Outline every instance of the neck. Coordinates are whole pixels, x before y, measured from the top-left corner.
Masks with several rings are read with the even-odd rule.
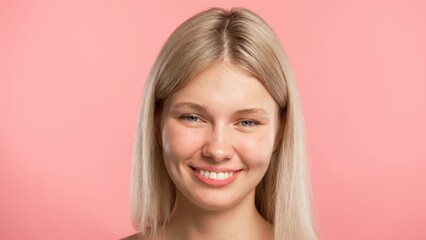
[[[235,206],[222,210],[206,210],[195,206],[186,200],[178,193],[175,206],[170,218],[170,220],[166,227],[165,235],[165,239],[188,240],[214,240],[218,239],[222,240],[233,239],[257,240],[264,239],[272,239],[272,227],[258,212],[254,203],[254,190],[250,196]]]

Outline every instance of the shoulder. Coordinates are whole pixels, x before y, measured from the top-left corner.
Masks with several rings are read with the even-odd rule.
[[[119,240],[153,240],[155,239],[151,236],[143,236],[143,235],[139,233],[135,233],[135,234],[125,237]]]
[[[139,235],[141,234],[137,233],[123,238],[121,239],[119,240],[147,240],[141,236]]]

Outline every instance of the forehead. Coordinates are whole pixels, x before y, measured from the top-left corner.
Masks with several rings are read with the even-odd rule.
[[[270,94],[258,79],[250,75],[250,73],[230,64],[220,63],[212,66],[202,72],[197,76],[186,83],[183,88],[176,92],[166,100],[166,106],[177,102],[193,102],[204,105],[210,108],[223,111],[245,108],[263,108],[272,114],[275,113],[278,107]]]

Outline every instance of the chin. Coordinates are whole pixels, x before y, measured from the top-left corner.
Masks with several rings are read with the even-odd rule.
[[[246,197],[240,196],[231,195],[231,193],[221,193],[208,191],[201,191],[195,196],[190,197],[188,203],[194,205],[201,210],[218,212],[216,211],[225,211],[234,208],[242,203],[251,197],[249,193]],[[254,200],[254,194],[253,196],[253,202]]]

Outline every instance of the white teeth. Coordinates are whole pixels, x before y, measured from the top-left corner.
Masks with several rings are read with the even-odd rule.
[[[222,180],[223,180],[225,176],[223,172],[221,172],[217,174],[217,179]]]
[[[210,172],[206,170],[198,170],[199,174],[207,178],[213,179],[216,180],[224,180],[232,176],[233,176],[233,172],[214,172],[212,171]]]

